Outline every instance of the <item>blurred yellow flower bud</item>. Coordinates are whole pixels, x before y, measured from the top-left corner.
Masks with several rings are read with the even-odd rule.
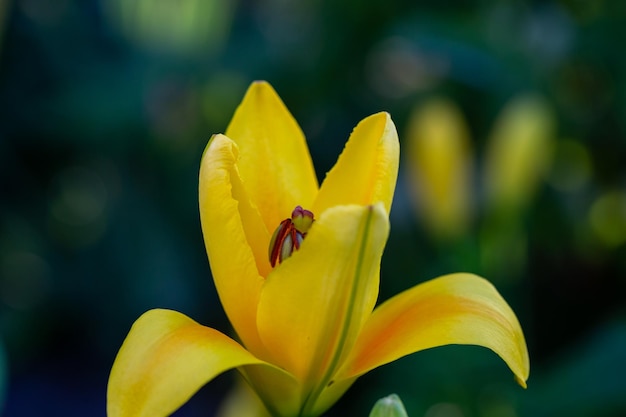
[[[460,112],[454,103],[445,99],[438,98],[431,100],[414,110],[409,120],[409,126],[406,138],[408,142],[407,148],[409,176],[410,183],[419,214],[425,226],[438,238],[458,238],[466,232],[471,216],[472,155],[466,125]]]
[[[551,110],[545,101],[538,96],[528,95],[519,97],[510,102],[500,115],[489,139],[484,170],[484,183],[488,207],[492,209],[510,211],[517,213],[527,207],[550,166],[552,157],[554,121]]]

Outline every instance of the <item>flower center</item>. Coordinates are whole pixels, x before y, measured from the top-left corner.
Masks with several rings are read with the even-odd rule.
[[[290,256],[294,251],[298,249],[314,221],[314,216],[312,212],[301,207],[297,206],[293,211],[291,217],[282,221],[275,231],[271,239],[269,247],[269,258],[271,266],[275,267],[278,263],[282,262]]]

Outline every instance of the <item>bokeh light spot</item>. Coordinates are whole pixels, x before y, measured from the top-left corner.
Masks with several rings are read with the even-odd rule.
[[[591,207],[589,214],[589,220],[593,230],[603,243],[610,247],[616,247],[626,242],[626,192],[622,191],[610,191],[598,197]]]
[[[37,305],[45,296],[48,290],[50,282],[50,268],[48,264],[42,257],[30,252],[16,252],[5,253],[0,260],[0,297],[3,303],[12,308],[19,310],[27,310]]]
[[[50,225],[52,233],[60,240],[72,246],[83,246],[97,241],[105,230],[106,222],[106,213],[108,206],[109,194],[101,177],[93,169],[77,166],[71,166],[60,173],[53,182],[52,189],[52,196],[50,202]]]
[[[449,64],[443,57],[427,54],[403,37],[392,37],[382,41],[373,48],[368,57],[365,71],[370,87],[382,97],[396,99],[404,97],[417,91],[424,90],[432,87],[448,73]]]
[[[428,409],[424,415],[424,417],[464,417],[464,414],[460,407],[456,404],[443,402],[435,404],[428,408]]]
[[[550,173],[549,180],[550,184],[559,190],[565,192],[574,192],[582,188],[589,183],[592,173],[592,165],[590,156],[586,147],[577,141],[565,139],[557,142],[554,156],[553,165]]]

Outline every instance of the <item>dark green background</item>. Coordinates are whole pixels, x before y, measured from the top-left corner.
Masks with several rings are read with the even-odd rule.
[[[619,1],[513,1],[481,0],[424,2],[389,0],[359,1],[188,1],[0,0],[0,229],[0,408],[6,416],[105,416],[106,382],[112,361],[132,322],[143,312],[153,307],[174,308],[203,323],[226,331],[229,327],[215,293],[201,235],[197,205],[197,172],[202,151],[212,133],[222,132],[252,79],[266,79],[273,85],[305,131],[319,178],[333,165],[352,128],[365,116],[384,109],[392,114],[403,146],[409,112],[433,95],[448,97],[459,106],[469,126],[478,171],[490,131],[505,103],[522,93],[535,92],[546,98],[556,117],[556,139],[573,139],[587,148],[593,165],[589,182],[569,193],[542,182],[530,205],[517,219],[526,241],[524,262],[509,264],[503,251],[505,269],[493,272],[479,261],[485,224],[492,224],[487,210],[481,210],[479,183],[476,187],[477,212],[469,232],[454,242],[438,242],[428,234],[408,199],[406,171],[402,167],[391,218],[392,230],[383,260],[381,294],[383,300],[412,285],[448,272],[472,271],[491,279],[516,311],[526,335],[532,361],[527,391],[518,387],[504,364],[487,349],[453,346],[422,352],[363,376],[328,415],[366,416],[376,399],[394,392],[401,396],[411,417],[620,416],[626,415],[626,333],[625,310],[626,244],[605,245],[589,225],[589,209],[605,191],[626,189],[626,61],[621,40],[626,39],[626,3]],[[233,382],[230,373],[207,385],[176,416],[210,416]],[[615,214],[616,228],[624,228],[625,207]],[[192,16],[175,35],[177,15]]]

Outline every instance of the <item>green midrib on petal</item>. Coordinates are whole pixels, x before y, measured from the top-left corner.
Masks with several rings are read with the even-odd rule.
[[[335,350],[330,360],[326,371],[320,381],[310,392],[304,402],[298,417],[313,417],[312,412],[318,399],[323,391],[330,382],[339,365],[351,326],[347,325],[342,327]],[[369,236],[370,228],[374,210],[372,206],[368,206],[366,216],[363,221],[363,225],[356,263],[354,270],[354,278],[350,282],[357,283],[361,273]],[[350,294],[345,312],[343,318],[343,322],[353,315],[358,294],[359,285],[353,285]]]

